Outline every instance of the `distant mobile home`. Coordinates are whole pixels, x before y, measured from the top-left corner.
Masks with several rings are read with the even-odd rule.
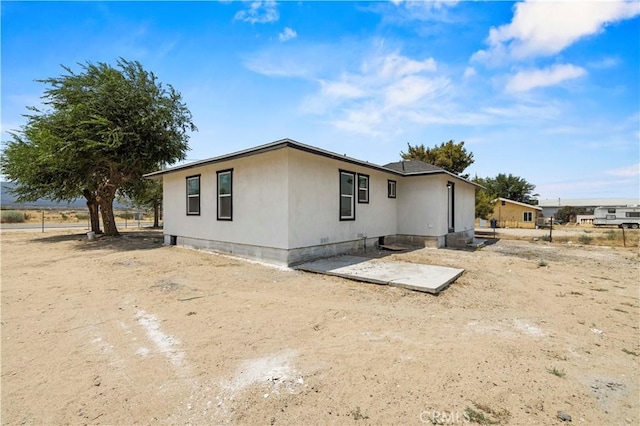
[[[164,229],[165,243],[200,248],[252,258],[278,264],[290,265],[372,246],[377,243],[401,242],[438,247],[465,245],[473,240],[476,185],[442,169],[419,161],[404,161],[381,166],[303,144],[290,139],[284,139],[269,144],[148,174],[147,178],[163,178]]]
[[[598,226],[614,226],[637,229],[640,228],[640,207],[636,206],[618,206],[614,207],[597,207],[594,211],[593,225]]]

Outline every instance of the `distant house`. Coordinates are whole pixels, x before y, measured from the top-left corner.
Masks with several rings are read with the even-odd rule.
[[[287,265],[347,252],[381,242],[402,242],[440,247],[466,244],[473,240],[476,185],[442,169],[419,161],[396,162],[381,166],[317,148],[287,138],[269,144],[148,174],[149,178],[163,178],[165,243],[196,247]]]
[[[536,228],[536,218],[543,216],[541,207],[519,202],[504,198],[496,198],[492,218],[497,220],[497,226],[503,228]]]

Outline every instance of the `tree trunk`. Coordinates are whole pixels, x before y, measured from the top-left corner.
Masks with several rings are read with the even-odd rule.
[[[113,208],[113,202],[115,198],[116,186],[112,184],[101,184],[97,191],[97,201],[100,207],[100,211],[102,216],[105,234],[107,236],[120,236],[116,226]]]
[[[154,223],[153,227],[155,228],[159,228],[159,202],[155,201],[153,205],[154,209]]]
[[[83,194],[87,201],[87,206],[89,211],[91,227],[91,231],[95,232],[97,234],[101,234],[102,232],[100,228],[99,214],[99,210],[98,205],[95,194],[90,191],[86,189],[83,190]]]

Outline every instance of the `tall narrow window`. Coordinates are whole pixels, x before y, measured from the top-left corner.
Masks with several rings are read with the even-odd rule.
[[[217,171],[217,220],[232,220],[233,206],[232,197],[232,179],[233,169],[229,170]]]
[[[187,194],[187,215],[200,215],[200,174],[195,176],[190,176],[186,178]]]
[[[523,222],[531,222],[533,221],[533,217],[532,212],[528,211],[524,211],[526,212],[523,212]]]
[[[355,180],[356,176],[355,173],[340,170],[340,220],[355,220]]]
[[[388,198],[396,198],[396,185],[397,185],[395,180],[388,180]]]
[[[369,203],[369,176],[364,174],[358,174],[358,203]]]

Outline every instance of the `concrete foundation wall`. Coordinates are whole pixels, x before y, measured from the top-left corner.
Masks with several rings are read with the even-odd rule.
[[[385,236],[384,240],[385,244],[392,244],[396,243],[413,247],[422,247],[441,248],[445,246],[445,236],[423,236],[411,235],[397,234],[395,235]]]
[[[175,245],[242,257],[248,259],[257,260],[281,266],[292,266],[309,261],[349,253],[356,253],[374,249],[379,238],[370,238],[323,245],[292,249],[284,249],[235,243],[169,235],[165,233],[164,238],[165,245],[172,245],[175,241]]]
[[[473,229],[469,230],[461,231],[448,234],[445,238],[445,243],[446,247],[457,248],[464,248],[468,246],[473,243],[475,233]]]

